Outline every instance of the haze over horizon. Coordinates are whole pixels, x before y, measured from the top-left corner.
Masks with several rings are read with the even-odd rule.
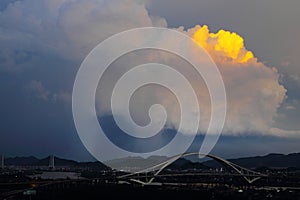
[[[0,109],[1,113],[0,140],[0,152],[7,156],[22,156],[30,155],[42,157],[52,154],[60,157],[83,161],[95,159],[87,151],[77,135],[72,116],[72,90],[77,71],[86,55],[100,42],[112,35],[133,28],[151,26],[172,28],[190,36],[210,54],[222,73],[227,93],[228,107],[226,123],[221,137],[211,153],[227,158],[263,155],[270,153],[299,153],[300,131],[299,119],[300,115],[300,40],[296,38],[300,30],[300,14],[298,10],[300,1],[295,0],[279,1],[281,0],[251,1],[229,0],[221,2],[214,0],[189,1],[171,0],[110,0],[84,0],[80,1],[70,0],[6,0],[0,2],[0,86],[1,98]],[[178,62],[172,55],[150,52],[132,54],[115,62],[108,73],[118,76],[114,68],[121,65],[125,67],[137,63],[144,59],[151,61],[163,58],[167,61],[188,68],[184,62]],[[198,84],[191,71],[185,70],[185,75],[195,84],[201,110],[200,133],[204,133],[210,118],[209,100],[204,84]],[[148,106],[158,101],[158,97],[171,116],[177,116],[179,111],[173,106],[177,104],[171,94],[148,87],[147,91],[157,95],[152,98],[142,98],[142,102]],[[141,102],[137,100],[132,108],[134,118],[141,124],[147,123],[148,118]],[[99,85],[96,108],[99,116],[106,116],[109,111],[99,91],[103,91]],[[178,118],[172,117],[167,119],[170,127],[177,127]],[[191,150],[197,150],[199,143],[192,144]],[[142,97],[145,93],[140,92],[135,96]],[[185,136],[190,137],[186,126]]]

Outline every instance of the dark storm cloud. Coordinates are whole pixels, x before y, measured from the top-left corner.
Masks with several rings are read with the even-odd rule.
[[[127,0],[124,4],[117,0],[109,1],[102,0],[78,1],[43,0],[39,1],[31,0],[23,0],[19,1],[0,1],[0,46],[0,82],[1,102],[0,107],[1,113],[0,118],[1,122],[0,135],[0,152],[9,155],[32,155],[45,156],[52,153],[66,157],[78,159],[91,159],[78,137],[73,123],[70,99],[75,76],[82,60],[89,51],[99,42],[113,34],[129,28],[165,24],[164,20],[158,17],[154,19],[149,17],[143,1]]]

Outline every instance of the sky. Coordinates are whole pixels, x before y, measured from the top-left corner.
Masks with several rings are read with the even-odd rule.
[[[132,28],[152,26],[172,28],[192,37],[208,51],[220,69],[223,76],[228,98],[228,106],[227,117],[223,133],[213,153],[226,157],[257,155],[278,152],[286,153],[299,152],[300,132],[299,120],[300,116],[300,47],[299,33],[300,29],[299,0],[255,0],[251,1],[241,0],[163,0],[1,0],[0,6],[0,121],[0,152],[8,156],[34,155],[40,157],[45,157],[50,154],[78,160],[89,160],[93,159],[79,139],[73,122],[71,105],[73,85],[77,71],[86,55],[100,42],[112,35]],[[198,80],[188,69],[187,65],[164,53],[146,52],[131,55],[115,63],[113,68],[123,65],[131,65],[144,61],[162,58],[175,65],[186,66],[183,71],[195,86],[203,116],[200,126],[200,132],[205,132],[209,117],[208,100],[203,83],[198,84]],[[148,88],[156,96],[141,100],[148,105],[154,102],[163,102],[171,116],[178,116],[178,110],[174,108],[174,100],[171,94]],[[99,114],[106,113],[105,95],[97,93],[97,110]],[[133,109],[137,119],[144,123],[145,115],[139,113],[141,102],[137,101]],[[176,127],[177,118],[170,117],[168,122]],[[223,41],[234,41],[229,50]],[[143,97],[147,92],[136,95]],[[117,72],[112,69],[111,74]]]

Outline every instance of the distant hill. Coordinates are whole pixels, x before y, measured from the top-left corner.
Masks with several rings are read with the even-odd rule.
[[[147,158],[140,157],[136,156],[137,157],[129,157],[111,160],[106,162],[108,165],[114,167],[112,168],[127,170],[139,170],[154,166],[155,165],[160,163],[168,159],[168,157],[162,156],[151,156]]]
[[[39,162],[39,159],[35,157],[31,156],[27,157],[17,157],[9,158],[5,158],[5,165],[6,165],[13,166],[11,165],[18,166],[27,166],[34,165]]]
[[[268,168],[300,168],[300,153],[295,153],[286,155],[284,154],[273,154],[275,153],[262,156],[248,157],[232,159],[226,159],[229,161],[236,164],[246,168],[253,169],[261,168],[259,169]],[[117,167],[121,166],[128,167],[128,168],[133,167],[131,168],[138,166],[142,168],[146,166],[152,166],[161,162],[162,161],[167,160],[167,157],[158,157],[160,156],[153,157],[153,156],[146,159],[139,157],[131,157],[120,159],[114,160],[109,163],[112,167],[115,163]],[[200,163],[198,162],[193,162],[185,158],[180,158],[166,168],[182,170],[187,169],[199,169],[218,168],[223,166],[214,160],[205,161]]]
[[[270,154],[263,156],[247,157],[243,158],[229,159],[227,160],[229,161],[249,169],[262,168],[300,168],[300,153],[293,153],[288,155],[282,154]],[[153,166],[153,164],[157,164],[162,161],[167,160],[167,157],[161,156],[152,156],[148,158],[136,157],[131,157],[120,159],[116,159],[108,162],[110,166],[124,166],[125,168],[136,167],[137,165],[142,168],[146,166]],[[206,161],[201,163],[197,162],[193,162],[189,160],[184,158],[180,158],[169,166],[167,167],[170,169],[199,169],[216,168],[221,166],[219,163],[213,160]],[[31,156],[29,157],[23,157],[5,158],[5,165],[12,166],[49,166],[49,157],[41,159]],[[104,169],[108,169],[107,166],[100,162],[79,162],[71,160],[55,157],[55,166],[83,167],[91,168]]]
[[[172,170],[176,169],[180,170],[195,169],[206,169],[210,168],[206,166],[201,163],[197,162],[193,162],[184,158],[180,158],[173,163],[166,168],[169,169],[174,169]]]
[[[31,156],[27,157],[20,157],[6,158],[5,161],[5,165],[10,166],[48,166],[50,157],[49,156],[45,158],[41,159]],[[97,168],[98,169],[109,169],[107,166],[102,163],[97,161],[95,162],[79,162],[71,160],[59,158],[60,157],[55,157],[54,160],[55,166],[59,166],[78,167]]]
[[[162,156],[151,156],[147,158],[137,157],[129,157],[120,159],[116,159],[108,162],[109,166],[115,167],[115,168],[128,170],[132,169],[136,170],[138,169],[140,170],[148,168],[156,165],[168,160],[168,157]],[[167,165],[167,169],[179,170],[192,169],[207,169],[210,168],[206,166],[201,163],[197,162],[193,162],[187,159],[184,158],[180,158],[168,166]]]
[[[288,155],[282,154],[270,154],[263,156],[248,157],[242,158],[233,159],[229,159],[227,160],[231,162],[244,167],[252,169],[257,168],[267,167],[268,168],[300,168],[300,153],[293,153]],[[217,162],[213,160],[208,161],[201,163],[209,167],[216,167],[221,166]]]
[[[72,160],[64,159],[56,157],[55,158],[54,160],[55,166],[74,166],[80,163],[77,162]],[[48,157],[41,159],[35,164],[38,166],[47,166],[49,165],[49,161],[50,157],[49,155]]]

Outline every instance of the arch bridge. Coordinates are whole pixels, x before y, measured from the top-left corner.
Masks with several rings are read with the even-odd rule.
[[[196,155],[206,157],[208,157],[216,161],[226,167],[228,167],[236,172],[242,177],[250,184],[263,177],[266,177],[267,175],[242,167],[236,164],[226,160],[220,157],[210,154],[205,154],[197,152],[188,152],[190,153],[185,153],[177,155],[174,156],[165,161],[151,167],[132,173],[124,175],[118,177],[118,179],[128,179],[134,182],[144,185],[151,184],[158,175],[167,167],[180,158],[188,157],[189,156]],[[134,177],[140,174],[148,173],[150,172],[154,172],[154,174],[152,175],[150,180],[146,182],[133,178]]]

